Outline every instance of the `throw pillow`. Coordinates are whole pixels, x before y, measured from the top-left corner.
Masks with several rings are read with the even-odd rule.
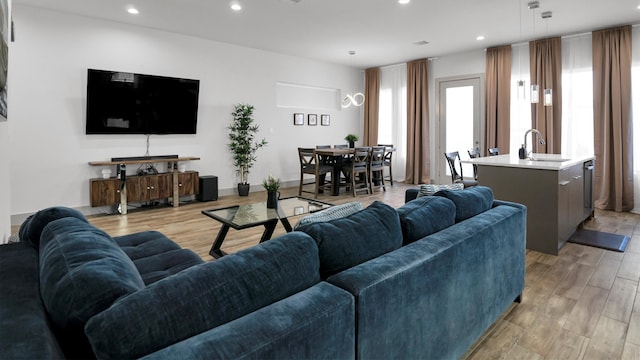
[[[456,207],[456,222],[459,222],[474,216],[490,209],[493,205],[494,196],[491,188],[484,186],[474,186],[460,191],[442,190],[434,195],[445,197],[453,201]]]
[[[431,196],[441,190],[463,190],[465,186],[461,183],[456,183],[452,184],[426,184],[420,185],[419,191],[417,195],[417,198],[425,196]]]
[[[301,226],[308,224],[319,222],[324,222],[345,217],[358,211],[362,210],[362,204],[359,202],[350,202],[345,204],[334,206],[312,214],[305,217],[299,220],[294,229],[298,230],[297,229]]]
[[[369,207],[342,218],[318,223],[314,223],[301,226],[298,230],[307,233],[316,241],[319,250],[320,266],[320,275],[324,279],[334,274],[399,248],[402,244],[402,233],[398,214],[395,209],[379,201],[375,201]]]
[[[42,232],[46,225],[55,220],[67,217],[74,217],[88,223],[88,222],[83,214],[77,210],[65,207],[51,207],[39,211],[27,218],[22,224],[19,230],[19,235],[20,241],[26,242],[37,250],[40,244],[40,237]]]

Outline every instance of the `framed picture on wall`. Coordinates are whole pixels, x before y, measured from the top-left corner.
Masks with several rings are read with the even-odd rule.
[[[330,124],[330,115],[326,114],[322,114],[321,117],[321,125],[324,126],[329,126]]]
[[[316,126],[317,124],[317,114],[308,114],[308,125],[311,126]]]
[[[304,125],[304,114],[302,113],[294,113],[293,121],[294,125]]]

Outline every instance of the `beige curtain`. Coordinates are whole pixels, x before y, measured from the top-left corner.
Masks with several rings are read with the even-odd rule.
[[[422,59],[407,63],[407,140],[406,171],[405,182],[411,184],[430,183],[430,165],[429,142],[429,134],[428,130],[429,126],[428,81],[428,59]]]
[[[364,135],[363,144],[366,146],[370,146],[377,145],[378,141],[378,130],[379,108],[380,75],[380,68],[371,68],[365,70],[365,98],[366,100],[364,106]]]
[[[548,38],[529,42],[530,54],[530,68],[531,84],[539,84],[540,100],[538,104],[532,104],[532,127],[540,131],[546,141],[546,145],[540,145],[536,140],[532,146],[532,152],[561,154],[562,96],[561,80],[562,74],[561,45],[561,38]],[[544,106],[543,99],[543,90],[548,88],[552,89],[552,106]]]
[[[633,183],[633,141],[631,99],[631,68],[632,32],[631,25],[617,28],[595,31],[592,36],[593,70],[594,140],[595,163],[594,192],[595,206],[601,209],[620,211],[630,211],[634,206]]]
[[[486,50],[486,73],[485,89],[486,99],[485,110],[486,132],[485,136],[486,146],[480,151],[486,155],[487,148],[492,148],[497,147],[502,150],[502,153],[509,153],[510,141],[510,103],[511,69],[511,45],[491,48]]]

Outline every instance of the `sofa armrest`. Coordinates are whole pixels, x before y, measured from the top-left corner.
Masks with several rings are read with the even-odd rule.
[[[63,359],[64,355],[58,343],[55,335],[49,323],[45,309],[40,297],[39,284],[38,251],[26,242],[19,242],[0,246],[0,352],[5,359]]]
[[[405,191],[405,203],[406,203],[412,200],[416,199],[419,192],[419,189],[417,188],[410,188]]]

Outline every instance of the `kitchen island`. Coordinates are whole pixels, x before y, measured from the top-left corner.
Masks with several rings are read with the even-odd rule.
[[[527,206],[527,249],[557,255],[559,250],[586,218],[593,216],[593,206],[592,185],[594,156],[583,156],[571,157],[555,154],[532,154],[530,159],[521,160],[516,154],[497,155],[461,161],[477,166],[478,184],[489,187],[493,190],[495,198],[523,204]]]

